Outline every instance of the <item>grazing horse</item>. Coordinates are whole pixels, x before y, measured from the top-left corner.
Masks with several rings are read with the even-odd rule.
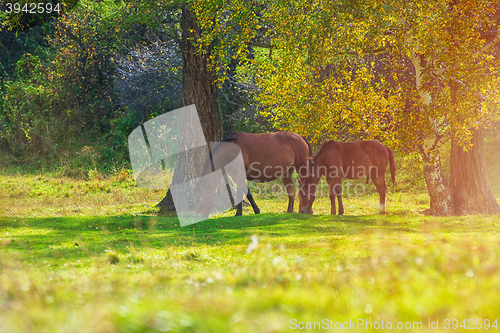
[[[303,137],[294,133],[281,131],[281,132],[254,134],[239,132],[232,133],[221,141],[235,144],[240,147],[246,173],[243,179],[256,182],[268,182],[281,178],[286,188],[289,200],[287,212],[291,213],[294,209],[294,202],[296,191],[292,178],[295,169],[303,180],[309,176],[310,165],[312,161],[312,152],[310,143]],[[195,195],[195,213],[200,217],[207,217],[211,211],[214,201],[213,195],[216,184],[204,176],[199,183]],[[230,155],[222,145],[219,149],[212,150],[213,161],[227,159],[224,155]],[[236,216],[242,215],[242,206],[243,192],[238,186],[236,191],[238,202]],[[246,195],[255,213],[259,215],[260,211],[249,189]],[[213,167],[219,168],[223,165]],[[212,193],[206,196],[205,193]]]
[[[335,198],[338,197],[339,209],[339,215],[343,215],[344,211],[342,201],[342,178],[353,179],[358,179],[367,176],[366,184],[371,178],[376,187],[380,197],[380,203],[379,210],[380,214],[385,214],[385,198],[387,188],[385,182],[385,173],[388,162],[390,163],[390,169],[393,185],[395,182],[395,167],[394,156],[391,150],[378,142],[369,140],[371,141],[362,141],[342,143],[342,142],[331,141],[322,146],[318,154],[314,157],[311,177],[303,180],[299,186],[299,212],[313,214],[312,205],[314,201],[318,183],[321,176],[325,176],[328,183],[329,192],[331,203],[331,215],[336,215]]]

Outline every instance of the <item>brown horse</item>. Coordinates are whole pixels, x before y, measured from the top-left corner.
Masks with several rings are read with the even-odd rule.
[[[244,177],[248,180],[256,182],[268,182],[281,178],[286,188],[289,199],[287,212],[293,212],[296,190],[292,178],[293,173],[295,169],[303,180],[309,176],[310,164],[312,160],[312,152],[310,144],[305,138],[297,134],[288,132],[280,132],[255,134],[236,132],[227,136],[222,142],[235,143],[241,150],[246,173]],[[208,217],[214,203],[213,194],[216,184],[210,181],[207,177],[203,177],[198,185],[195,196],[195,213],[200,217]],[[225,161],[225,155],[229,155],[223,145],[221,149],[212,150],[213,160]],[[236,193],[238,202],[236,216],[242,215],[242,205],[243,193],[238,185]],[[249,189],[246,195],[256,215],[261,211],[256,204]],[[214,165],[216,170],[224,165]]]
[[[314,158],[313,163],[312,176],[300,182],[299,191],[299,212],[313,214],[312,205],[314,201],[318,182],[321,176],[325,176],[328,183],[329,192],[331,203],[331,215],[336,215],[335,198],[338,197],[339,209],[339,215],[343,215],[344,211],[342,201],[342,178],[353,179],[358,179],[367,176],[366,184],[371,178],[376,187],[380,197],[380,203],[379,210],[380,214],[385,214],[385,198],[387,188],[385,182],[385,172],[388,162],[390,163],[390,169],[393,185],[395,182],[395,167],[394,156],[391,150],[383,145],[375,141],[361,141],[344,143],[340,142],[331,141],[322,146],[318,154]]]

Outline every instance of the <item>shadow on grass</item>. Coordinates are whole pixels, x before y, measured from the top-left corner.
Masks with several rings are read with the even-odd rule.
[[[472,229],[484,232],[494,229],[498,233],[498,228],[488,220],[471,220],[467,218],[441,218],[437,220],[432,218],[397,215],[341,216],[293,214],[263,214],[209,219],[196,224],[180,228],[177,217],[149,216],[74,217],[42,218],[0,218],[0,240],[6,241],[7,246],[0,246],[0,252],[15,252],[24,257],[44,258],[71,258],[76,259],[101,255],[107,250],[129,253],[131,249],[164,249],[166,245],[190,247],[201,244],[209,246],[232,245],[247,245],[252,234],[265,235],[272,237],[320,237],[339,236],[348,237],[356,234],[370,232],[430,232],[434,229],[443,232],[464,232]]]

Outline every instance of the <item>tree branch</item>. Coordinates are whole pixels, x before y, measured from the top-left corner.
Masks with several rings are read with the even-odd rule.
[[[265,48],[272,49],[276,47],[272,45],[267,43],[257,42],[247,42],[246,44],[250,46]]]
[[[388,44],[386,46],[380,47],[376,49],[366,49],[362,50],[363,53],[372,54],[377,54],[385,52],[391,49],[392,49],[392,45]],[[356,55],[359,53],[352,51],[348,53],[351,55]]]
[[[497,33],[496,37],[490,42],[482,47],[481,50],[478,51],[472,55],[472,58],[476,58],[480,56],[488,51],[492,48],[500,43],[500,34]],[[432,71],[432,74],[436,76],[440,76],[442,75],[449,70],[450,70],[456,67],[458,65],[453,65],[455,66],[448,66],[441,68],[438,70]]]
[[[167,23],[180,23],[186,21],[192,21],[195,19],[191,18],[188,18],[184,19],[172,20],[168,19],[160,21],[160,23],[164,24]]]
[[[483,47],[480,51],[476,52],[473,56],[475,58],[480,55],[486,52],[493,47],[500,43],[500,34],[497,33],[497,34],[493,40],[489,43],[484,46]]]
[[[223,91],[219,92],[221,93],[221,97],[222,95],[223,97],[227,103],[231,104],[232,105],[238,106],[239,107],[240,105],[229,100],[225,93]]]

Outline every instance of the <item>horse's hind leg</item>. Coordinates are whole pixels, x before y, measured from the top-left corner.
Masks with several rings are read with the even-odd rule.
[[[327,180],[328,184],[329,193],[331,204],[331,215],[336,215],[336,208],[335,199],[338,198],[339,204],[339,215],[343,215],[344,211],[342,203],[341,194],[342,196],[342,188],[341,179],[339,178],[331,178]]]
[[[237,201],[238,203],[236,207],[237,207],[237,211],[235,215],[236,216],[240,216],[242,215],[243,197],[243,192],[237,187],[236,191]]]
[[[385,215],[385,200],[387,188],[385,182],[385,178],[386,177],[382,176],[377,178],[373,177],[372,179],[376,187],[380,197],[379,212],[379,214]]]
[[[287,213],[293,213],[294,209],[294,199],[296,194],[296,190],[293,181],[292,177],[294,170],[293,166],[292,168],[291,166],[282,178],[283,183],[285,186],[289,200],[288,208],[287,209]]]
[[[260,210],[254,200],[253,196],[250,191],[250,189],[248,189],[247,197],[253,209],[255,214],[259,214],[260,212]]]
[[[338,195],[340,196],[337,196],[339,207],[339,215],[344,215],[344,209],[342,199],[342,195]]]

